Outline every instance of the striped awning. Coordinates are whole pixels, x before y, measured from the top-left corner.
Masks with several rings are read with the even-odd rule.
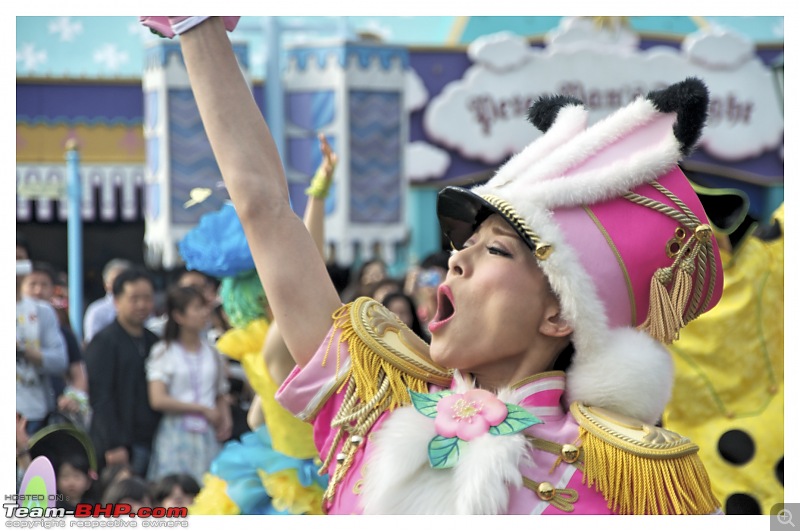
[[[82,186],[82,221],[87,222],[138,222],[144,220],[144,165],[116,165],[112,164],[100,165],[83,164],[79,170]],[[66,165],[24,165],[18,164],[16,168],[16,222],[66,222],[68,214]]]

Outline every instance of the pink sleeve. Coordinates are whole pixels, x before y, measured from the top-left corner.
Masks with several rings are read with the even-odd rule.
[[[276,392],[275,398],[282,406],[298,418],[314,425],[314,442],[321,455],[326,455],[328,447],[335,431],[331,429],[331,422],[341,406],[344,392],[339,392],[350,367],[349,344],[341,339],[342,330],[332,328],[312,358],[305,367],[296,366]]]

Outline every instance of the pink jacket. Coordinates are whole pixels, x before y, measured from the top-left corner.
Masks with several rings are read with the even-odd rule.
[[[660,512],[688,512],[684,506],[682,510],[667,510],[666,492],[647,505],[630,495],[627,506],[623,497],[606,496],[597,489],[600,484],[611,485],[603,475],[592,481],[586,481],[584,470],[586,458],[584,439],[599,441],[605,432],[592,425],[602,426],[604,421],[589,409],[577,404],[568,409],[562,400],[566,381],[564,372],[552,371],[530,377],[497,394],[506,402],[522,406],[542,421],[515,435],[494,436],[487,434],[467,444],[472,448],[452,469],[434,470],[428,464],[428,443],[435,434],[432,421],[408,405],[381,412],[351,452],[342,452],[349,435],[337,439],[338,429],[331,427],[346,400],[348,377],[353,366],[351,341],[359,341],[336,324],[310,362],[304,368],[296,367],[278,391],[276,398],[294,415],[313,423],[315,444],[321,457],[334,456],[327,468],[333,490],[325,508],[328,514],[614,514],[618,512]],[[360,356],[371,356],[370,350],[356,349]],[[590,430],[582,432],[576,414]],[[623,482],[622,489],[629,489],[636,481]],[[428,382],[428,393],[441,390]],[[700,512],[714,512],[700,505]],[[344,468],[337,479],[336,467]],[[599,436],[592,440],[590,432]]]

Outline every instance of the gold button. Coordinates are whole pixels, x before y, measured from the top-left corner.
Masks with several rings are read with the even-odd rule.
[[[561,455],[564,461],[571,464],[577,461],[579,456],[579,449],[575,446],[571,444],[563,444],[561,451]]]
[[[551,483],[547,482],[543,482],[539,484],[537,489],[537,493],[540,498],[545,501],[549,501],[554,497],[555,493],[555,488]]]

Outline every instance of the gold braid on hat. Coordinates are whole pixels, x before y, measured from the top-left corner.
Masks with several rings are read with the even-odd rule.
[[[486,201],[496,208],[503,217],[519,231],[523,232],[529,240],[533,248],[534,254],[539,260],[546,260],[552,253],[554,247],[550,244],[542,241],[540,237],[533,231],[510,203],[496,196],[487,194],[480,196]]]
[[[667,243],[667,254],[675,258],[670,266],[657,269],[651,280],[648,313],[645,321],[640,327],[657,340],[669,344],[678,338],[680,329],[708,309],[713,293],[717,276],[711,228],[708,224],[701,223],[695,214],[674,194],[656,181],[651,181],[651,185],[674,203],[680,210],[650,198],[629,191],[624,197],[634,203],[654,210],[670,217],[681,225],[676,229],[675,237]],[[700,301],[706,280],[706,271],[710,264],[709,284],[705,299]],[[692,276],[697,271],[697,281],[693,283]],[[674,251],[670,252],[670,244],[675,246]],[[688,233],[690,237],[683,241]]]

